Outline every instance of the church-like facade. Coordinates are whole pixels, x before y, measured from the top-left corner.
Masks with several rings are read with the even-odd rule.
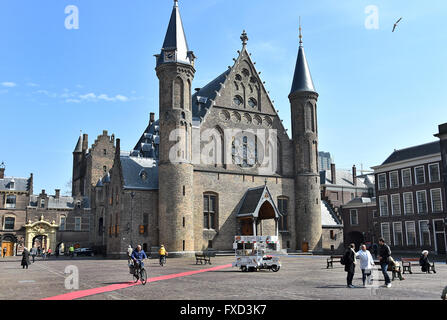
[[[161,52],[156,57],[156,74],[159,80],[159,120],[151,113],[148,126],[131,152],[121,151],[120,140],[103,133],[89,151],[85,146],[85,137],[80,137],[74,153],[73,196],[81,195],[90,197],[92,218],[90,236],[91,245],[106,251],[107,255],[113,257],[124,256],[128,245],[141,244],[146,250],[164,244],[171,255],[187,255],[210,248],[222,251],[231,250],[235,235],[279,235],[282,250],[337,251],[343,242],[341,221],[327,203],[321,201],[318,159],[317,93],[313,83],[300,37],[298,56],[289,97],[292,121],[292,136],[288,135],[247,50],[248,35],[244,31],[241,37],[242,47],[234,64],[205,86],[193,90],[196,57],[188,46],[177,1],[174,6]]]

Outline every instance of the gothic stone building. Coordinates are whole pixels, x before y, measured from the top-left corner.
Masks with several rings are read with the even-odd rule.
[[[82,186],[93,186],[91,196],[94,221],[91,231],[92,245],[105,248],[110,257],[124,256],[129,244],[142,244],[146,249],[164,244],[172,255],[188,255],[204,249],[231,250],[235,235],[279,235],[282,249],[311,251],[336,250],[342,245],[343,237],[334,235],[341,232],[341,222],[330,208],[320,199],[320,179],[318,167],[317,93],[314,86],[301,42],[289,97],[292,117],[292,137],[288,136],[247,50],[248,37],[245,32],[241,35],[242,47],[233,65],[205,86],[192,92],[195,69],[195,56],[188,46],[176,0],[160,54],[156,55],[156,74],[159,79],[159,121],[151,114],[149,124],[132,152],[120,151],[120,141],[116,138],[112,169],[95,182],[96,175],[86,179],[88,170],[110,168],[104,163],[113,153],[104,154],[93,163],[93,168],[83,171],[76,164],[73,181],[74,191],[86,194]],[[86,147],[81,140],[74,163],[85,162]],[[106,143],[112,151],[113,140]]]

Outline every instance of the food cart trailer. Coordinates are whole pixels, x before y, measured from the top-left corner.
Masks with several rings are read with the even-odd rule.
[[[249,271],[257,271],[263,269],[267,269],[275,272],[279,271],[281,264],[279,258],[275,256],[269,255],[269,253],[276,254],[278,253],[279,241],[277,236],[236,236],[233,244],[233,248],[235,251],[235,261],[232,265],[244,272]]]

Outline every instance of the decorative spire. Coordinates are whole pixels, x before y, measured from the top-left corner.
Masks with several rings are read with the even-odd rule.
[[[80,131],[80,136],[78,140],[77,144],[75,148],[74,153],[82,153],[82,149],[83,141],[82,131]]]
[[[247,42],[249,39],[246,32],[245,31],[244,29],[243,32],[240,38],[244,47],[246,46]]]
[[[174,5],[166,34],[161,52],[159,55],[156,55],[157,59],[157,66],[164,63],[176,63],[178,62],[191,65],[194,65],[194,61],[195,57],[192,51],[189,50],[185,34],[178,4],[178,0],[174,0]]]
[[[302,44],[301,22],[300,20],[299,35],[300,43],[299,47],[298,54],[293,81],[292,85],[291,94],[298,91],[303,92],[316,92],[311,75]]]

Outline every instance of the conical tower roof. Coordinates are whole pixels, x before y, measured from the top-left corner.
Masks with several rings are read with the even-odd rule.
[[[76,153],[82,153],[82,149],[83,141],[82,133],[79,138],[76,146],[73,152]]]
[[[293,81],[291,90],[291,94],[298,91],[301,92],[316,92],[307,61],[302,43],[301,26],[300,29],[300,43]]]
[[[194,55],[189,49],[186,38],[181,17],[177,0],[175,0],[174,5],[168,27],[162,47],[161,54],[157,56],[157,66],[163,63],[167,63],[178,62],[193,65]]]

